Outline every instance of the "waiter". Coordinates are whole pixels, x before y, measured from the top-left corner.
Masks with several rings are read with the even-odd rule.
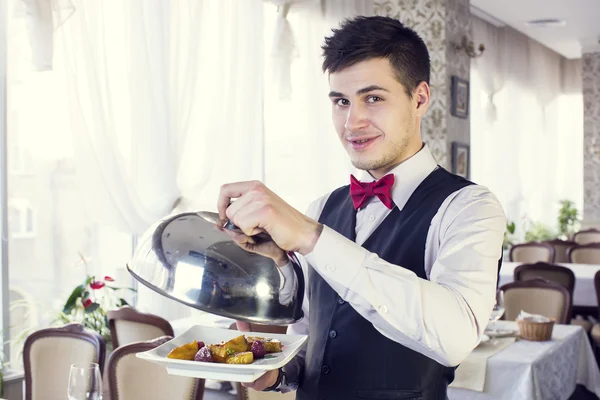
[[[506,221],[501,205],[490,191],[438,166],[428,146],[422,142],[421,122],[430,104],[430,62],[427,46],[417,34],[397,20],[384,17],[359,17],[346,21],[325,40],[323,69],[329,76],[332,116],[337,133],[354,166],[364,172],[358,179],[352,176],[350,185],[339,188],[311,204],[306,216],[296,210],[259,182],[241,182],[222,186],[218,204],[220,216],[229,219],[249,236],[266,230],[274,241],[257,246],[244,235],[236,235],[236,241],[247,249],[270,257],[282,268],[290,268],[286,251],[299,253],[307,283],[303,320],[289,327],[288,333],[309,334],[308,347],[282,369],[268,372],[249,386],[255,390],[296,391],[298,400],[335,399],[446,399],[447,387],[453,380],[455,368],[477,345],[485,328],[494,303],[498,266]]]

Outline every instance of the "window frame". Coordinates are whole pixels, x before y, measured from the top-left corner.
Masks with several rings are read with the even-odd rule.
[[[0,1],[0,265],[1,269],[0,274],[0,288],[1,308],[0,329],[2,333],[3,345],[3,360],[10,360],[10,333],[8,328],[10,324],[9,319],[9,297],[8,242],[8,217],[7,184],[8,169],[7,156],[7,47],[7,1]]]

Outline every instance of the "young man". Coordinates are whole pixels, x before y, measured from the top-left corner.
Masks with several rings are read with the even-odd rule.
[[[430,104],[430,64],[428,51],[422,39],[413,31],[394,19],[382,17],[360,17],[347,21],[325,41],[323,69],[329,76],[333,120],[338,135],[354,166],[364,171],[362,182],[352,177],[351,185],[340,188],[314,202],[304,216],[259,182],[231,183],[222,187],[218,204],[220,216],[229,219],[250,236],[262,230],[268,232],[274,241],[258,246],[249,242],[248,236],[236,235],[236,241],[247,249],[270,257],[281,267],[286,268],[288,250],[300,253],[307,284],[304,319],[289,328],[289,333],[309,334],[308,348],[282,370],[269,372],[249,386],[257,390],[288,390],[298,388],[297,399],[398,399],[405,398],[446,399],[447,387],[454,377],[454,369],[478,343],[494,304],[498,268],[505,226],[505,217],[501,206],[489,190],[450,173],[438,166],[421,137],[421,121]]]

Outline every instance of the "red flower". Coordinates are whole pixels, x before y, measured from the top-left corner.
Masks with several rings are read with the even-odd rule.
[[[101,281],[96,281],[91,283],[90,282],[90,287],[94,290],[100,289],[104,287],[105,285],[105,283]]]
[[[113,278],[109,276],[105,276],[104,279],[104,281],[113,282],[114,282],[114,279]]]
[[[84,308],[87,308],[93,303],[91,299],[88,298],[83,301],[83,304]]]

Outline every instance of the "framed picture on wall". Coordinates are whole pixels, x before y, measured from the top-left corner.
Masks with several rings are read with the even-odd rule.
[[[461,118],[467,118],[469,110],[469,82],[456,76],[452,76],[451,81],[451,96],[452,100],[451,107],[451,115]]]
[[[458,175],[467,179],[469,179],[470,150],[468,145],[462,143],[456,142],[452,142],[452,173]]]

